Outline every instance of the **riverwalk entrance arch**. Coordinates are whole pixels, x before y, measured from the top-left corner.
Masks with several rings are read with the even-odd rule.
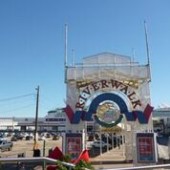
[[[151,132],[153,128],[152,125],[151,113],[153,108],[150,105],[150,94],[149,90],[150,74],[150,69],[148,64],[144,65],[139,65],[139,63],[132,61],[130,57],[109,53],[102,53],[96,55],[84,58],[82,64],[77,64],[65,67],[65,80],[67,88],[66,95],[66,106],[65,111],[67,115],[66,132],[64,139],[63,149],[65,153],[70,153],[74,159],[79,155],[81,151],[87,148],[87,144],[90,136],[90,140],[93,139],[91,143],[93,147],[97,146],[98,140],[106,143],[106,152],[123,145],[122,154],[126,160],[132,160],[134,155],[133,146],[135,142],[135,138],[134,136],[135,132]],[[100,155],[103,154],[102,145],[100,141]],[[96,150],[92,152],[94,153],[98,152]],[[95,138],[96,142],[93,142]]]

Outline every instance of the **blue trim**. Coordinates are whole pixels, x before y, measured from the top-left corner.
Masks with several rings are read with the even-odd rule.
[[[76,111],[73,116],[71,123],[76,124],[77,124],[81,121],[79,120],[88,121],[93,121],[93,114],[95,114],[100,103],[106,100],[109,100],[114,102],[118,105],[121,114],[125,114],[127,121],[136,121],[134,120],[138,119],[139,123],[144,124],[148,123],[148,121],[147,117],[144,112],[136,110],[135,112],[135,110],[131,112],[128,111],[128,108],[125,102],[119,95],[112,93],[105,93],[98,95],[91,103],[89,107],[89,111],[88,112],[82,111]]]
[[[128,112],[128,108],[126,104],[123,99],[119,96],[115,94],[111,93],[106,93],[102,94],[98,96],[91,102],[88,113],[85,116],[85,120],[90,121],[94,120],[92,118],[92,114],[96,113],[97,109],[97,108],[101,102],[106,101],[104,100],[109,100],[115,102],[119,107],[121,113],[125,113]]]

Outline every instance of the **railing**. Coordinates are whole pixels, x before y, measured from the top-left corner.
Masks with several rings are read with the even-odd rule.
[[[17,164],[19,167],[19,164],[30,163],[35,163],[35,167],[37,165],[38,167],[38,165],[42,167],[41,169],[45,170],[46,169],[46,165],[49,164],[51,164],[56,165],[57,161],[56,159],[53,159],[45,157],[37,157],[25,158],[21,157],[23,158],[0,158],[0,162],[1,166],[4,164],[8,163],[9,164]],[[76,166],[73,164],[65,162],[61,162],[63,165],[69,168],[69,170],[73,169]],[[2,169],[1,167],[0,169]]]
[[[26,158],[22,157],[20,158],[0,158],[0,170],[2,169],[5,170],[2,167],[3,164],[16,164],[20,163],[21,164],[34,163],[35,167],[37,166],[36,170],[37,169],[46,170],[46,168],[47,166],[53,164],[51,165],[56,165],[57,161],[56,159],[52,159],[47,157],[36,157]],[[141,166],[133,167],[117,168],[101,168],[104,170],[139,170],[160,169],[162,170],[163,168],[168,169],[170,168],[170,164],[160,164],[158,165]],[[72,170],[75,166],[74,164],[65,162],[60,162],[70,170]],[[40,167],[42,168],[37,168]],[[90,169],[85,169],[88,170]]]
[[[158,169],[164,170],[162,169],[165,168],[167,170],[170,168],[170,164],[159,164],[161,165],[156,165],[142,166],[134,167],[120,168],[112,168],[102,169],[105,170],[149,170],[150,169],[152,170],[155,169],[153,170]]]

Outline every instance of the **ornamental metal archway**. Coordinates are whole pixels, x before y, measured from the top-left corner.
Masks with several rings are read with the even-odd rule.
[[[102,53],[100,54],[84,58],[81,65],[76,64],[73,66],[66,66],[66,76],[65,78],[67,87],[66,100],[67,105],[65,109],[67,116],[66,133],[72,133],[75,139],[76,134],[82,134],[81,141],[83,143],[76,147],[81,150],[85,149],[86,139],[86,125],[90,125],[94,127],[93,131],[96,131],[95,127],[100,126],[100,140],[103,141],[102,137],[104,134],[110,138],[116,132],[110,132],[109,128],[119,127],[123,130],[119,131],[119,136],[122,136],[122,144],[126,143],[123,149],[123,153],[126,160],[132,160],[133,155],[134,155],[132,146],[135,142],[134,132],[139,131],[148,131],[153,130],[151,116],[152,108],[150,105],[150,95],[149,91],[150,73],[149,65],[140,65],[130,59],[130,57],[109,53]],[[67,140],[65,137],[65,147],[67,147],[68,141],[77,142],[72,139]],[[68,148],[64,150],[68,153]]]

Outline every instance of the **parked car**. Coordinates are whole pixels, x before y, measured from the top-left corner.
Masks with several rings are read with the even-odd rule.
[[[94,141],[87,141],[86,143],[86,147],[87,149],[91,149],[93,146]]]
[[[57,135],[53,135],[52,139],[55,140],[59,140],[60,138],[60,136],[56,134]]]
[[[0,151],[5,151],[6,150],[10,151],[12,149],[13,145],[14,144],[10,141],[4,140],[0,140]]]
[[[23,135],[19,134],[15,134],[11,137],[11,141],[16,141],[21,140],[25,137]]]
[[[98,148],[102,147],[103,148],[108,148],[106,147],[110,148],[113,147],[108,143],[103,142],[105,141],[98,140],[96,142],[95,140],[92,144],[93,147]]]
[[[25,140],[32,140],[33,138],[33,136],[29,135],[28,134],[25,138]]]
[[[46,137],[42,135],[38,137],[38,140],[46,140]]]

